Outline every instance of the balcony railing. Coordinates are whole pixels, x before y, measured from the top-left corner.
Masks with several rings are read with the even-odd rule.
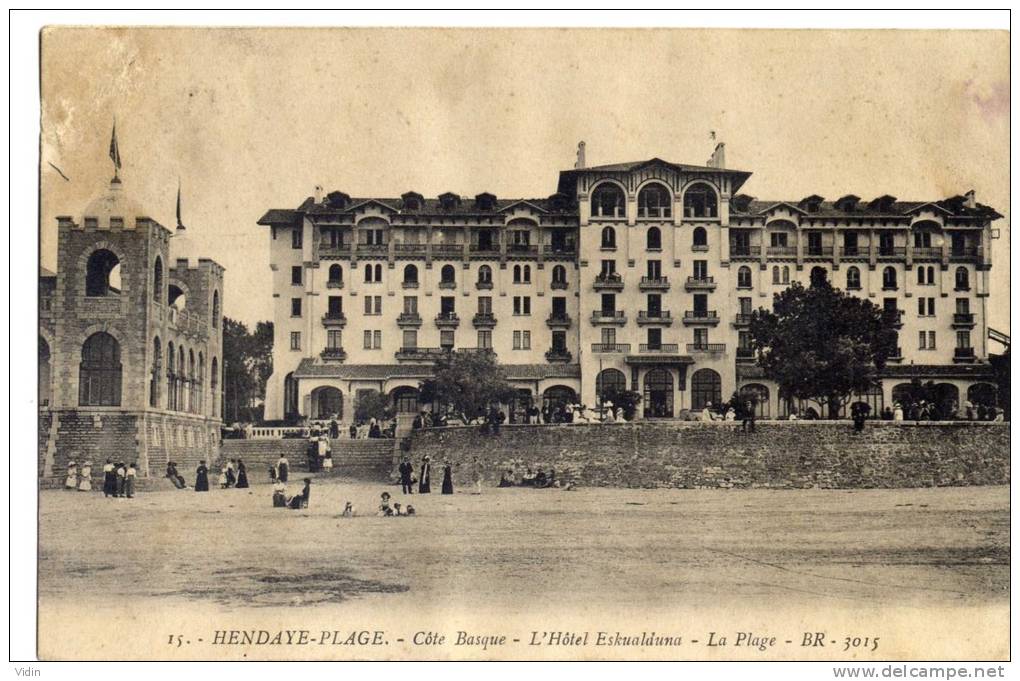
[[[618,291],[623,289],[624,285],[623,279],[621,275],[617,273],[600,274],[595,277],[593,285],[596,290],[614,290]]]
[[[493,287],[493,281],[475,281],[475,288],[478,290],[491,290]]]
[[[394,245],[395,253],[405,255],[424,255],[427,251],[427,244],[405,243],[398,243]]]
[[[568,363],[572,361],[572,354],[570,351],[563,349],[558,349],[554,348],[547,351],[545,355],[546,360],[551,363]]]
[[[413,326],[417,327],[422,325],[422,317],[416,312],[403,312],[398,315],[397,322],[399,326]]]
[[[395,354],[396,359],[401,360],[433,360],[448,355],[452,350],[452,348],[432,347],[401,347]]]
[[[895,246],[885,247],[879,246],[877,258],[905,258],[906,248],[901,246]]]
[[[916,259],[940,259],[942,255],[942,249],[935,247],[913,247],[913,257]]]
[[[346,320],[345,315],[341,312],[328,312],[322,316],[322,323],[326,326],[342,326],[346,324]]]
[[[685,290],[689,291],[700,290],[715,290],[716,284],[713,277],[710,276],[698,277],[689,276],[685,282]]]
[[[431,248],[433,255],[455,255],[459,256],[463,254],[464,247],[462,244],[440,243],[438,244],[433,244]]]
[[[543,245],[543,253],[547,255],[553,255],[572,256],[576,255],[576,246],[572,245],[555,246],[553,245]]]
[[[953,326],[974,326],[975,322],[975,317],[974,313],[964,313],[958,312],[953,314]]]
[[[730,257],[733,258],[760,257],[761,251],[761,246],[747,246],[732,244],[730,246]]]
[[[553,290],[564,290],[568,289],[568,282],[564,281],[555,281],[555,280],[551,282],[550,287]]]
[[[388,254],[389,250],[388,244],[358,244],[357,250],[359,255],[374,254]]]
[[[769,257],[795,257],[797,253],[797,250],[796,246],[768,246],[765,254]]]
[[[868,257],[869,253],[869,247],[845,246],[840,248],[839,252],[841,257],[853,258],[856,257]]]
[[[456,281],[440,281],[438,285],[438,289],[456,289]]]
[[[804,255],[808,257],[832,257],[833,253],[833,246],[810,247],[810,245],[805,251]]]
[[[883,309],[883,315],[890,320],[893,325],[897,328],[901,328],[903,324],[903,316],[905,311],[901,309]]]
[[[565,314],[551,314],[546,320],[549,328],[569,328],[572,324],[572,320],[570,316],[564,313]]]
[[[959,347],[954,349],[954,360],[958,360],[971,361],[975,359],[975,352],[973,347],[969,347],[961,348]]]
[[[721,353],[725,352],[726,345],[722,343],[687,343],[687,351],[690,353]]]
[[[340,257],[349,256],[351,252],[351,244],[343,243],[335,246],[325,245],[320,246],[319,251],[319,255],[322,257]]]
[[[473,325],[477,328],[493,328],[496,324],[496,319],[493,313],[489,312],[490,313],[479,312],[474,315],[473,320]]]
[[[691,311],[685,311],[683,321],[685,325],[700,324],[715,325],[719,323],[718,313],[716,311],[702,310],[695,310]]]
[[[436,326],[442,328],[456,327],[459,326],[460,320],[455,312],[440,312],[435,319]]]
[[[678,344],[674,343],[666,343],[650,344],[647,343],[639,345],[639,353],[655,354],[657,353],[668,354],[674,354],[678,353]]]
[[[342,361],[346,359],[346,352],[341,348],[326,348],[320,353],[321,359],[329,361]]]
[[[642,310],[638,312],[637,323],[640,325],[671,325],[673,321],[669,310],[649,311]]]
[[[661,207],[638,207],[638,218],[657,218],[655,219],[670,218],[672,215],[672,211],[670,206],[663,206]]]
[[[500,248],[498,244],[491,244],[487,245],[472,243],[469,247],[470,252],[476,254],[497,254],[500,252]]]
[[[671,287],[667,276],[653,277],[643,276],[640,281],[639,285],[639,289],[643,291],[652,290],[667,290]]]
[[[404,280],[401,285],[403,289],[415,289],[419,288],[419,281],[415,280]]]
[[[616,344],[594,343],[592,345],[592,352],[597,353],[625,353],[630,352],[630,343]]]
[[[595,310],[592,314],[592,324],[609,324],[622,325],[626,324],[626,318],[625,313],[621,310]]]
[[[534,256],[538,254],[538,245],[532,244],[509,244],[507,247],[507,253],[513,255],[523,255]]]
[[[345,286],[343,280],[327,280],[326,287],[330,289],[341,289]]]
[[[755,359],[755,353],[753,348],[741,347],[736,348],[736,356],[739,361],[749,361]]]
[[[739,313],[735,315],[734,321],[734,325],[739,326],[748,326],[751,322],[753,315],[750,313]]]

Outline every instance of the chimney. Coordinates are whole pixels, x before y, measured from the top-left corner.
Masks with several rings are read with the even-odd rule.
[[[966,192],[965,197],[965,206],[970,209],[976,208],[976,195],[973,189]]]
[[[580,141],[577,148],[577,159],[575,163],[575,169],[583,169],[586,167],[585,150],[585,146],[586,146],[584,141]]]
[[[725,168],[725,147],[724,143],[720,142],[716,146],[710,158],[706,164],[709,167],[723,169]]]
[[[322,201],[323,197],[323,189],[322,185],[316,185],[314,193],[314,203],[319,205]]]

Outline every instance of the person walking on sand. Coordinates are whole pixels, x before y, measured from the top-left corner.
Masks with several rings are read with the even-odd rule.
[[[78,488],[78,471],[76,462],[72,460],[68,463],[67,472],[65,480],[65,488],[73,490]]]
[[[237,479],[235,487],[238,488],[248,488],[249,484],[245,465],[241,459],[237,459]]]
[[[104,497],[116,496],[116,479],[115,468],[110,458],[107,458],[103,468],[104,476],[104,482],[103,487]]]
[[[431,470],[430,457],[426,455],[423,458],[419,473],[419,494],[428,494],[431,492],[430,481],[430,474]]]
[[[209,491],[208,470],[204,461],[201,460],[196,470],[195,491],[198,492],[205,492]]]
[[[92,461],[85,461],[80,472],[80,481],[78,484],[78,490],[88,492],[92,490],[91,474],[92,466]]]
[[[450,495],[454,494],[452,478],[452,468],[449,462],[444,462],[443,477],[441,494],[446,495]]]

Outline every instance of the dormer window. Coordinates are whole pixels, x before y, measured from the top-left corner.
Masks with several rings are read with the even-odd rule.
[[[424,204],[424,199],[422,195],[415,192],[407,192],[401,196],[402,202],[402,210],[415,211],[420,210]]]
[[[896,201],[896,197],[889,195],[883,195],[873,200],[868,204],[871,209],[883,212],[891,212],[893,205]]]
[[[850,212],[854,211],[860,199],[860,197],[853,195],[846,195],[836,200],[834,204],[837,210],[845,212]]]
[[[798,207],[810,213],[814,213],[818,211],[822,202],[825,201],[823,197],[816,195],[812,195],[802,199],[802,200],[798,202]]]
[[[450,192],[442,194],[438,197],[443,210],[451,210],[459,206],[461,200],[459,195]]]
[[[475,198],[475,205],[478,210],[487,211],[493,210],[495,206],[497,198],[495,195],[486,192],[478,195]]]
[[[331,208],[341,210],[345,208],[350,202],[350,196],[340,191],[333,191],[328,194],[326,198],[327,205]]]

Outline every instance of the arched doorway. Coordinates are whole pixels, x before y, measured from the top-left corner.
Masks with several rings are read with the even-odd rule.
[[[700,411],[710,404],[717,407],[722,401],[721,392],[721,379],[719,374],[713,370],[708,368],[696,371],[692,376],[691,382],[692,392],[692,409]]]
[[[644,417],[649,418],[673,418],[673,399],[674,385],[672,373],[667,369],[651,369],[644,377]]]
[[[933,415],[933,418],[946,419],[955,417],[960,407],[959,390],[955,385],[947,383],[940,383],[935,385],[935,402],[937,409],[937,414]]]
[[[312,391],[312,407],[314,418],[325,420],[336,418],[338,420],[343,419],[343,396],[339,389],[332,387],[320,387]]]
[[[391,394],[394,409],[397,414],[416,414],[419,410],[419,393],[418,389],[408,386],[402,386],[394,389]]]
[[[770,416],[770,394],[767,386],[753,383],[745,385],[740,388],[740,396],[743,401],[750,400],[754,408],[756,418],[761,419],[768,419]]]
[[[571,387],[560,385],[548,387],[543,393],[543,409],[551,409],[555,411],[561,406],[578,403],[576,392]]]
[[[38,359],[39,363],[38,378],[38,401],[39,406],[49,406],[51,393],[51,354],[49,345],[43,337],[39,336]]]
[[[988,407],[997,405],[997,386],[987,383],[976,383],[968,387],[967,394],[967,400],[971,402],[974,406],[982,405]]]
[[[530,390],[526,389],[517,389],[508,406],[508,415],[510,423],[527,423],[527,411],[533,406],[533,396]]]

